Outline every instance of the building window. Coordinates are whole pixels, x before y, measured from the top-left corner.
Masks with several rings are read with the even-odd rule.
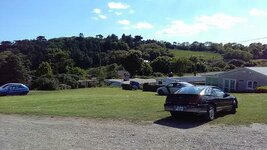
[[[252,82],[254,81],[247,81],[247,89],[256,89],[258,83],[256,81]]]
[[[252,89],[252,81],[248,81],[247,84],[247,89]]]
[[[257,85],[257,82],[255,80],[253,83],[253,89],[256,89]]]

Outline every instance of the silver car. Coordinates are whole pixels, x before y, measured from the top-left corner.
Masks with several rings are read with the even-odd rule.
[[[157,89],[157,93],[160,95],[174,94],[176,91],[183,87],[190,86],[194,86],[194,85],[187,82],[173,82],[175,83],[171,83],[165,86],[161,87]]]

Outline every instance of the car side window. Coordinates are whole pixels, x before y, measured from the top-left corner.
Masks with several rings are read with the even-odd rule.
[[[19,90],[20,89],[23,89],[23,86],[22,85],[18,85]]]
[[[212,91],[211,88],[207,88],[205,91],[205,95],[209,96],[212,95]]]
[[[216,97],[223,97],[224,93],[224,92],[219,89],[215,88],[212,90],[214,90]]]
[[[173,87],[173,84],[168,84],[167,87]]]
[[[176,87],[183,87],[183,85],[179,83],[177,83]]]

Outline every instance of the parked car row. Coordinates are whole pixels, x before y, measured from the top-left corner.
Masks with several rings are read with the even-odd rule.
[[[218,112],[227,111],[233,114],[236,113],[236,109],[238,108],[238,103],[237,98],[227,93],[223,92],[220,88],[213,86],[195,86],[189,83],[185,82],[179,82],[175,83],[171,83],[166,86],[157,89],[157,93],[160,95],[167,95],[164,106],[164,111],[169,111],[172,117],[176,117],[182,114],[189,113],[193,114],[204,115],[206,119],[210,121],[214,119]]]
[[[26,85],[19,83],[8,83],[0,87],[0,94],[1,96],[10,95],[27,95],[29,93],[29,89]]]

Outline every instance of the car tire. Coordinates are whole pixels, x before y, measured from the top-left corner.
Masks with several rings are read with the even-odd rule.
[[[230,111],[231,114],[235,114],[236,112],[236,106],[237,104],[235,99],[232,104],[232,107]]]
[[[209,105],[207,109],[207,112],[205,117],[207,121],[211,121],[215,119],[216,115],[216,107],[215,109],[214,105]]]
[[[160,95],[164,95],[164,92],[161,90],[159,90],[158,93]]]

